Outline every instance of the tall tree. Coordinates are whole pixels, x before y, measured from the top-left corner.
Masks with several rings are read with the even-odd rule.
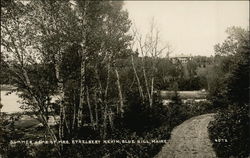
[[[50,127],[47,120],[46,115],[46,102],[44,98],[49,95],[43,95],[43,93],[36,84],[35,80],[30,79],[32,78],[31,64],[35,69],[41,62],[41,51],[37,48],[39,48],[38,35],[39,33],[34,25],[32,25],[32,14],[33,8],[28,4],[26,4],[20,1],[10,1],[8,4],[1,8],[1,45],[2,51],[5,57],[4,64],[9,68],[12,73],[15,80],[15,85],[17,86],[17,90],[22,92],[21,97],[24,97],[25,100],[28,101],[29,106],[37,115],[39,119],[44,126],[47,130],[52,140],[58,140],[54,132]],[[40,85],[47,82],[40,82],[39,86]]]
[[[164,50],[170,45],[166,44],[162,45],[160,39],[160,33],[157,27],[156,26],[154,19],[153,18],[150,24],[150,29],[148,35],[147,33],[145,37],[141,36],[138,31],[134,31],[136,36],[135,38],[136,42],[135,47],[136,45],[139,49],[139,53],[142,57],[142,64],[141,64],[144,81],[146,92],[147,97],[149,104],[150,107],[152,107],[153,101],[154,91],[155,79],[155,75],[157,71],[156,66],[156,59],[160,57],[159,56],[163,54]],[[147,58],[149,57],[153,60],[149,60],[150,63],[147,63]],[[148,67],[146,71],[146,65],[150,64],[149,68]]]

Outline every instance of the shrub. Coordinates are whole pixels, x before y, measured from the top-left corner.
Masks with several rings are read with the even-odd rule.
[[[137,94],[132,94],[132,93],[128,95],[128,101],[127,106],[125,110],[124,117],[118,121],[115,121],[124,126],[124,128],[125,128],[137,133],[138,135],[142,135],[143,132],[148,132],[154,129],[154,128],[158,128],[161,126],[167,121],[168,117],[168,113],[167,108],[163,105],[161,100],[155,95],[154,98],[153,106],[151,107],[150,108],[148,102],[143,102]]]
[[[209,113],[215,111],[214,107],[212,103],[208,101],[203,101],[199,102],[195,102],[187,103],[185,104],[187,116],[188,118],[199,115]]]
[[[237,157],[245,157],[249,156],[250,143],[250,139],[249,134],[250,133],[249,128],[250,126],[248,113],[249,109],[250,108],[246,106],[242,106],[241,108],[234,106],[230,106],[229,108],[219,112],[216,116],[214,121],[209,124],[209,130],[210,138],[213,142],[213,146],[216,152],[218,157],[228,157],[232,156]],[[219,143],[218,140],[223,140]]]

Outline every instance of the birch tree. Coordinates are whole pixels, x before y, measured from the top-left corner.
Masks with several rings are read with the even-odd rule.
[[[133,32],[135,36],[135,44],[134,44],[138,49],[138,51],[141,57],[141,65],[143,77],[143,79],[145,86],[147,99],[149,103],[149,106],[152,107],[153,101],[154,92],[155,78],[155,73],[157,72],[156,63],[156,59],[160,57],[164,52],[167,48],[166,55],[168,56],[171,51],[171,47],[168,43],[164,44],[163,45],[160,36],[160,32],[156,25],[153,18],[150,24],[150,25],[150,27],[149,32],[144,36],[141,34],[139,32],[136,28],[136,26],[133,31]],[[141,96],[144,96],[142,90],[141,91],[140,81],[137,76],[137,72],[135,69],[133,58],[132,59],[132,64],[134,71],[139,87],[139,91]],[[152,62],[150,68],[146,68],[147,63],[146,58],[146,57],[150,57]]]
[[[9,69],[12,73],[18,90],[22,92],[22,97],[25,93],[25,98],[29,101],[29,105],[32,110],[37,114],[38,118],[46,129],[52,140],[56,141],[57,138],[54,132],[48,124],[48,121],[45,114],[45,103],[44,98],[40,91],[37,90],[35,86],[33,81],[31,80],[31,76],[29,72],[30,68],[30,65],[41,63],[41,53],[38,48],[39,46],[37,42],[37,31],[33,24],[31,26],[30,15],[31,11],[28,5],[24,5],[23,3],[19,2],[15,2],[11,1],[7,6],[1,8],[1,12],[4,14],[1,14],[1,44],[2,52],[5,57],[4,63]]]

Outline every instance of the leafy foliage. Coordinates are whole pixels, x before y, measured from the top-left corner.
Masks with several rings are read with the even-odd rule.
[[[217,115],[215,121],[211,122],[209,130],[211,139],[216,152],[219,157],[228,157],[232,156],[239,157],[245,157],[249,156],[249,150],[250,146],[249,141],[249,80],[249,53],[250,47],[248,34],[249,36],[249,31],[245,31],[241,29],[233,27],[230,33],[229,39],[234,39],[234,44],[232,45],[231,40],[229,41],[226,40],[224,44],[220,47],[219,52],[225,55],[224,53],[228,52],[227,60],[225,60],[220,68],[221,70],[226,72],[225,78],[220,80],[226,81],[218,92],[218,94],[213,96],[213,99],[219,101],[220,105],[222,105],[220,112]],[[226,65],[231,63],[230,69],[223,67],[224,63]],[[227,140],[220,142],[215,141],[219,139]],[[229,45],[231,47],[226,47],[225,45]],[[219,102],[213,102],[214,104]],[[230,62],[226,62],[230,60]]]
[[[218,157],[228,157],[232,156],[237,157],[245,157],[249,156],[249,148],[250,144],[249,133],[249,119],[248,115],[249,107],[246,106],[244,107],[237,108],[234,104],[227,109],[218,113],[216,117],[216,121],[212,122],[209,127],[210,135],[210,137],[213,143],[213,146],[216,152]],[[221,140],[223,141],[218,141]]]

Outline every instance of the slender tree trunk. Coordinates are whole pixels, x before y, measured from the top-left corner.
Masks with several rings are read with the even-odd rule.
[[[105,90],[104,95],[105,100],[107,101],[108,91],[109,86],[110,74],[110,56],[109,59],[107,66],[107,78]]]
[[[123,115],[124,109],[123,111],[124,105],[123,100],[122,91],[121,87],[119,74],[117,69],[115,66],[115,71],[117,79],[117,85],[119,97],[120,107],[118,109],[117,113],[120,113],[121,117]]]
[[[86,65],[85,60],[85,58],[82,54],[81,69],[81,73],[80,77],[81,75],[80,86],[80,98],[79,102],[78,117],[78,128],[82,126],[83,122],[83,107],[84,101],[85,85],[85,63]],[[86,53],[86,51],[87,50],[83,49],[83,52]]]
[[[86,96],[87,104],[89,109],[90,121],[91,124],[93,128],[94,126],[94,122],[93,115],[90,103],[89,94],[89,90],[87,85],[86,88]]]
[[[59,150],[59,145],[57,144],[57,138],[53,131],[49,126],[47,120],[44,115],[43,110],[44,112],[43,107],[40,101],[40,100],[37,99],[32,91],[32,88],[29,77],[28,76],[27,71],[22,67],[23,74],[25,79],[25,83],[28,88],[28,91],[33,98],[34,105],[35,104],[36,104],[38,108],[39,114],[41,120],[43,125],[45,126],[53,141],[55,141],[56,143],[58,154],[61,155],[60,148]]]
[[[33,102],[35,107],[37,108],[39,113],[38,117],[40,117],[40,121],[41,119],[43,125],[45,126],[49,133],[52,138],[53,141],[57,141],[57,138],[54,133],[53,130],[51,130],[45,117],[43,113],[41,112],[45,111],[43,109],[43,105],[42,107],[41,103],[38,98],[36,98],[32,90],[32,86],[26,70],[22,67],[21,66],[22,74],[24,77],[24,79],[22,79],[22,77],[16,72],[14,68],[8,64],[6,62],[6,64],[14,74],[16,74],[26,86],[27,87],[27,91],[32,97]]]
[[[58,90],[59,96],[58,94],[59,98],[59,102],[60,100],[59,107],[60,108],[59,111],[60,118],[59,125],[59,139],[62,139],[64,134],[63,127],[64,117],[63,113],[64,107],[63,103],[64,99],[63,82],[63,81],[60,75],[60,64],[59,64],[61,60],[60,53],[59,51],[56,55],[55,53],[55,70],[57,81]]]
[[[74,105],[73,110],[73,114],[72,127],[71,128],[73,132],[75,128],[76,114],[76,100],[75,102],[76,98],[74,93],[74,102],[72,103],[74,103],[73,107]]]
[[[103,90],[102,85],[99,74],[98,73],[97,65],[96,64],[95,73],[98,83],[98,87],[95,91],[94,98],[95,96],[95,107],[96,123],[98,127],[99,125],[99,121],[101,121],[101,118],[99,120],[98,109],[98,104],[102,105],[100,107],[101,109],[101,117],[103,116],[103,112],[102,110],[104,110],[103,107],[102,103],[103,103],[102,97],[103,95]]]
[[[144,79],[147,93],[148,97],[149,102],[151,98],[149,87],[148,80],[146,73],[145,67],[144,64],[144,60],[142,65],[144,66],[142,66]]]
[[[152,73],[151,83],[151,87],[150,102],[150,106],[151,108],[153,104],[153,100],[154,98],[153,99],[154,93],[154,78],[156,71],[157,73],[156,69],[157,69],[155,64],[156,64],[154,60],[155,60],[156,56],[156,55],[152,58],[153,62],[152,60],[153,64],[152,62],[152,68],[153,72]],[[155,47],[157,47],[156,45]],[[155,51],[156,53],[156,50]]]
[[[140,94],[140,98],[141,96],[143,101],[144,100],[144,96],[142,88],[139,77],[138,76],[135,66],[134,61],[133,55],[131,55],[131,58],[133,70],[137,81],[139,93]]]
[[[2,88],[2,84],[0,81],[0,118],[1,116],[1,110],[3,106],[1,102],[1,96]],[[0,72],[2,72],[2,51],[0,51]],[[2,77],[2,73],[0,73],[0,77]]]
[[[63,106],[63,102],[62,97],[63,99],[64,95],[62,92],[59,92],[60,94],[59,93],[60,100],[59,98],[60,102],[59,108],[60,106],[59,113],[60,118],[59,125],[59,139],[62,139],[64,134],[64,130],[63,126],[64,118],[63,112],[64,108]],[[61,88],[59,88],[60,90],[61,91]]]
[[[106,136],[107,130],[107,123],[108,111],[108,107],[107,103],[108,97],[107,99],[108,95],[109,82],[110,78],[110,58],[109,56],[107,68],[108,69],[107,72],[107,77],[106,86],[104,94],[104,104],[105,108],[104,106],[103,117],[103,138],[107,137]]]
[[[0,113],[1,115],[1,110],[2,106],[1,101],[2,100],[1,97],[2,88],[2,84],[0,81]],[[2,70],[1,71],[2,67],[2,50],[0,53],[0,71],[2,72]],[[0,72],[0,77],[2,77],[2,73],[1,73]]]
[[[94,93],[94,97],[93,100],[94,98],[95,110],[95,122],[97,128],[98,126],[99,121],[98,112],[98,108],[97,95],[96,89],[95,89]]]
[[[150,101],[150,106],[151,108],[153,104],[153,100],[154,86],[154,77],[152,77],[151,84],[151,92],[150,96],[151,94]]]
[[[113,113],[111,109],[109,109],[109,113],[108,117],[109,115],[109,120],[111,128],[112,130],[113,128]]]
[[[0,118],[1,116],[2,112],[1,114],[1,110],[3,106],[3,104],[1,102],[1,90],[2,92],[1,88],[2,86],[0,82]],[[1,60],[1,59],[0,58],[0,60]],[[0,64],[1,64],[1,63],[0,62]]]
[[[85,3],[82,14],[82,28],[83,26],[82,35],[82,40],[81,45],[82,49],[81,56],[81,63],[80,86],[80,98],[79,102],[78,119],[78,128],[82,126],[83,124],[83,106],[84,102],[85,88],[85,83],[86,59],[87,48],[86,44],[87,40],[87,29],[86,31],[87,25],[87,19],[86,14],[87,16],[88,3],[90,2],[86,1],[85,2]]]
[[[63,129],[65,124],[65,128],[67,131],[69,135],[70,133],[70,129],[69,124],[66,117],[66,109],[65,111],[66,107],[63,107],[63,120],[64,118],[63,123],[64,123],[63,127]]]
[[[38,118],[40,118],[41,122],[45,128],[46,128],[48,132],[51,137],[51,139],[55,142],[57,153],[58,151],[59,156],[61,156],[61,152],[59,148],[59,146],[57,142],[57,138],[53,131],[49,126],[47,120],[44,115],[43,110],[44,112],[43,107],[40,100],[37,98],[35,96],[32,90],[32,86],[26,70],[22,67],[21,68],[24,79],[16,72],[14,68],[7,64],[7,65],[11,70],[14,73],[21,79],[22,79],[21,81],[25,84],[27,88],[27,92],[32,96],[32,98],[34,105],[38,110],[39,114],[38,113]]]

